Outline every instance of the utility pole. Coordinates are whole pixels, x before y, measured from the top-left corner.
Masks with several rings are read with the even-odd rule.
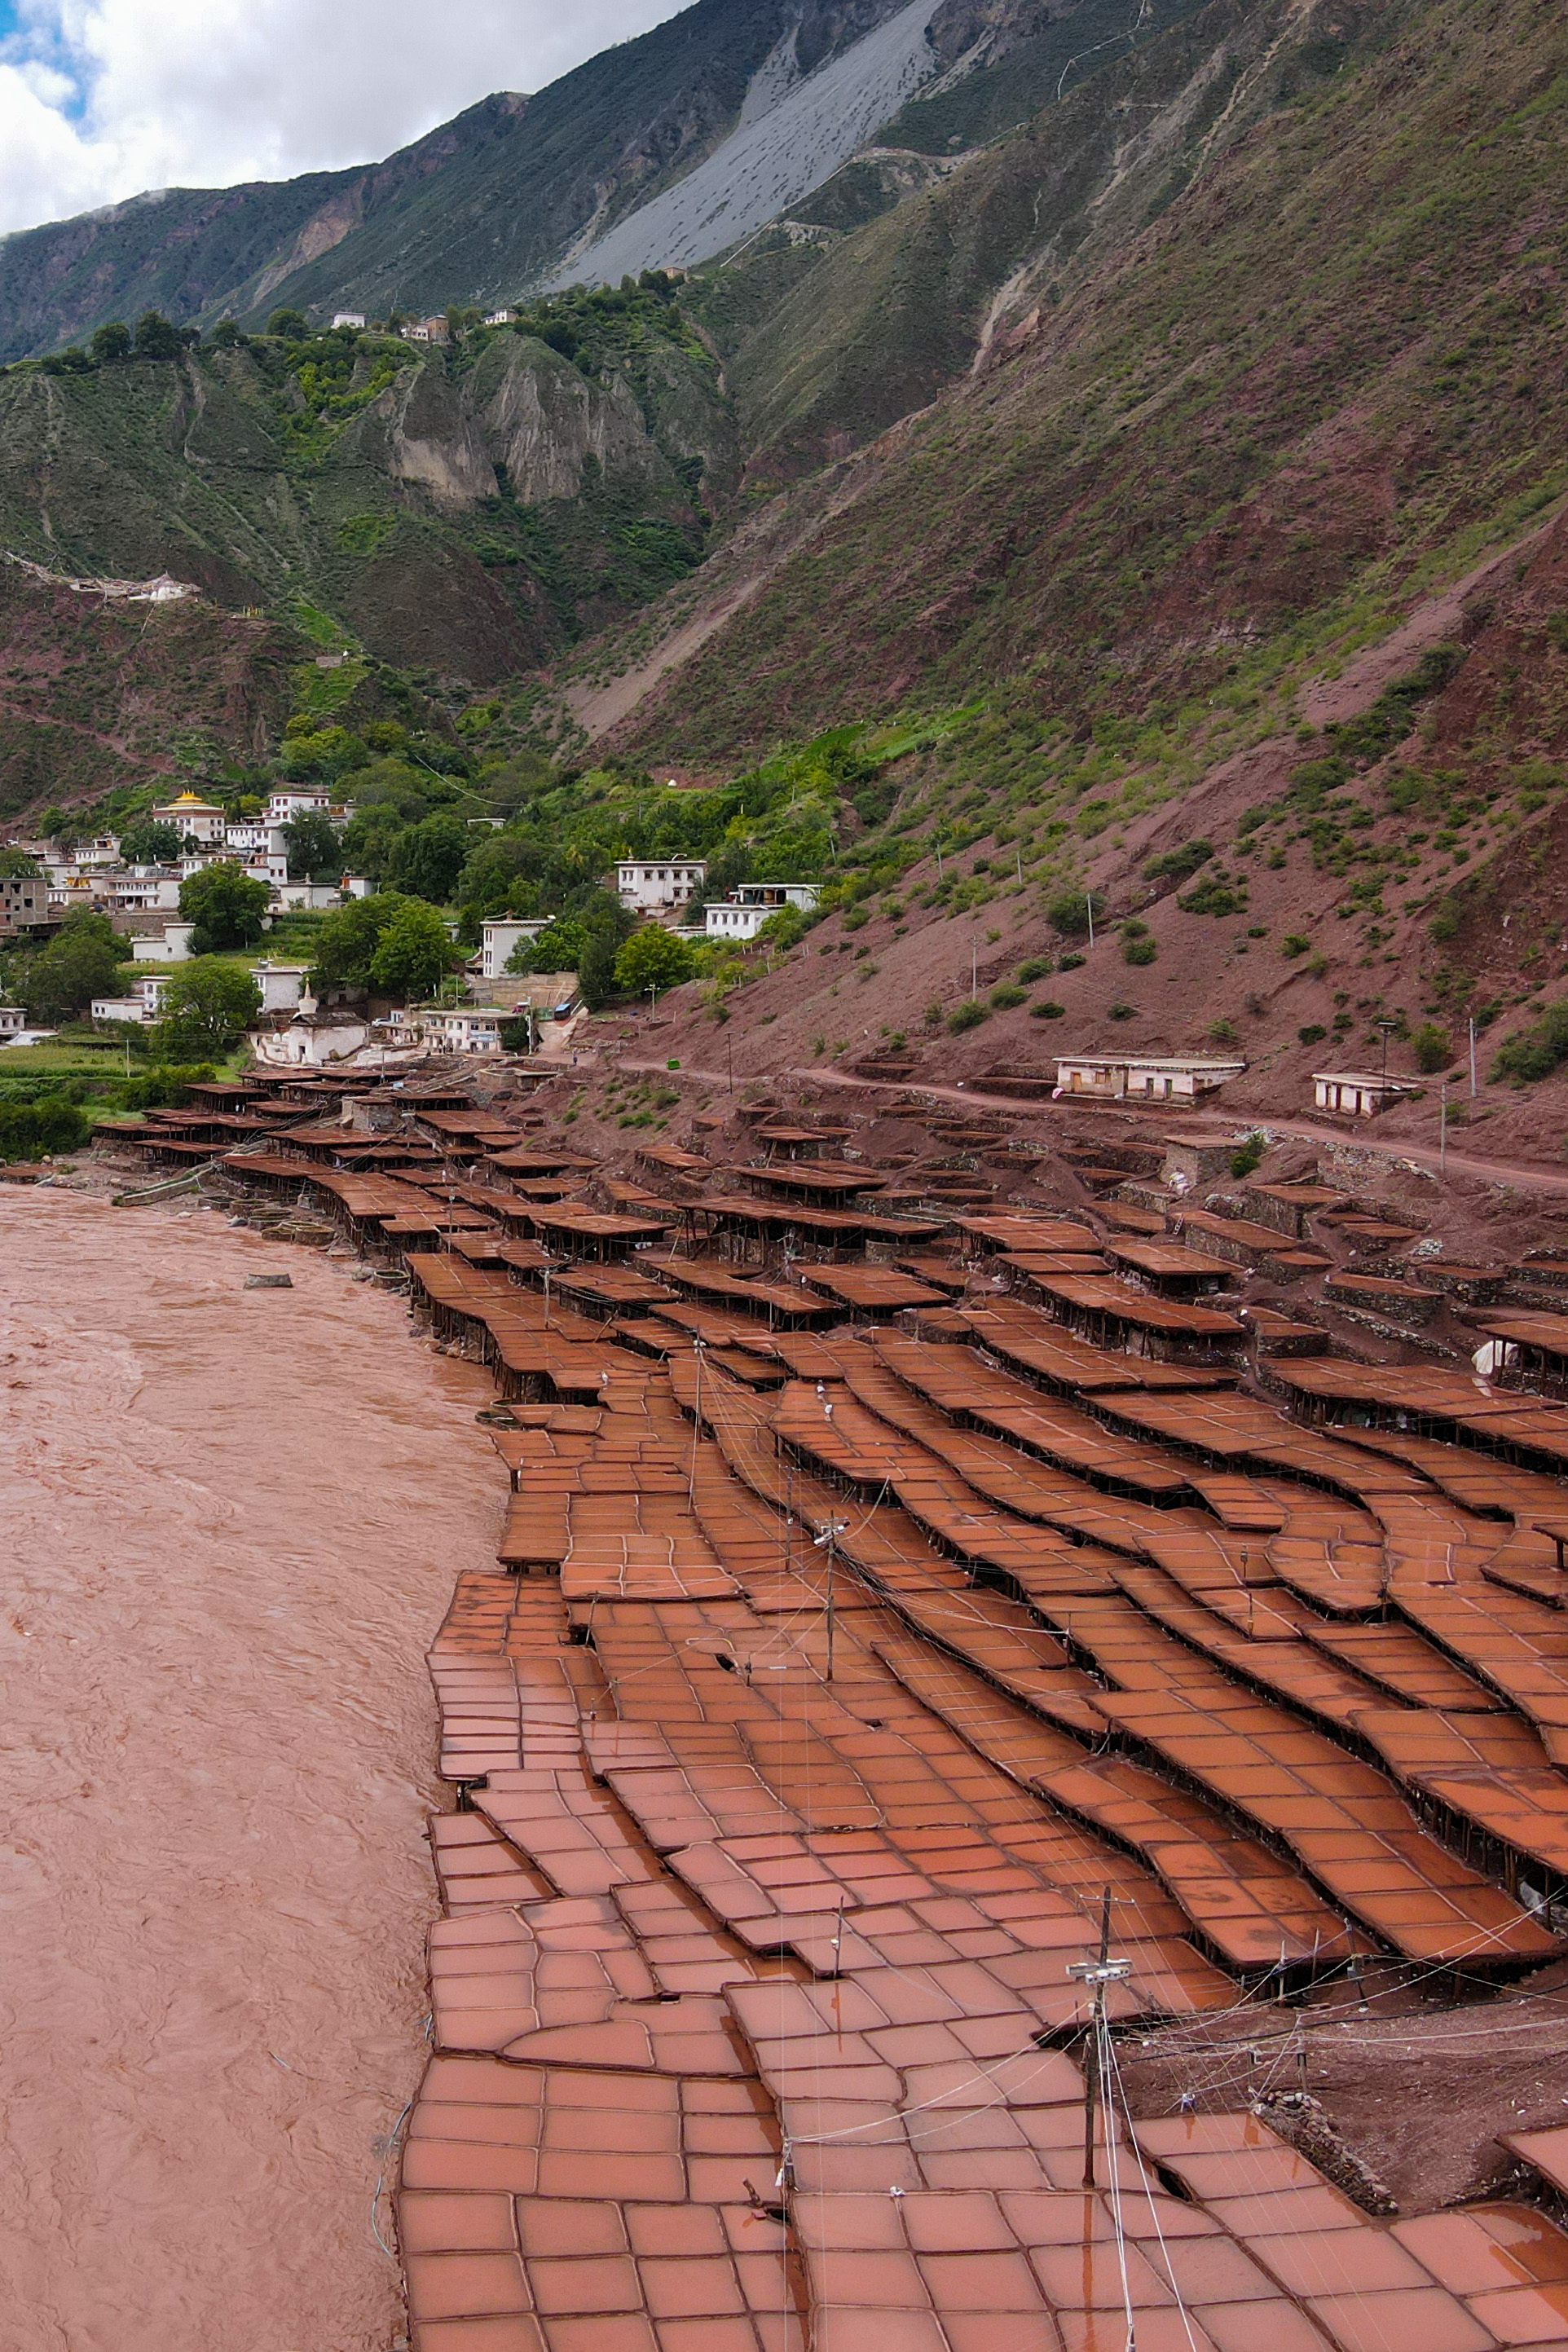
[[[826,1549],[826,1679],[830,1685],[834,1679],[836,1626],[836,1547],[837,1538],[847,1530],[847,1522],[829,1518],[815,1540],[816,1548]]]
[[[695,1511],[695,1477],[701,1429],[702,1373],[705,1356],[705,1344],[700,1338],[694,1338],[693,1344],[695,1361],[695,1393],[694,1397],[692,1449],[689,1484],[689,1507]]]
[[[977,941],[972,934],[972,997],[977,996]]]
[[[1440,1096],[1440,1173],[1446,1175],[1447,1129],[1447,1080],[1446,1076],[1441,1080]]]
[[[1097,2092],[1103,2054],[1103,2039],[1106,2029],[1105,1999],[1107,1985],[1124,1980],[1131,1975],[1131,1960],[1110,1956],[1111,1890],[1108,1885],[1103,1893],[1099,1959],[1070,1964],[1066,1971],[1069,1979],[1093,1988],[1093,2006],[1085,2062],[1085,2131],[1083,2187],[1087,2191],[1095,2189],[1095,2133]]]
[[[1095,943],[1093,914],[1093,893],[1086,892],[1086,908],[1088,918],[1088,928],[1089,944],[1091,950]]]
[[[1021,888],[1024,882],[1024,875],[1022,862],[1021,846],[1016,845],[1016,879]]]
[[[1475,1099],[1478,1092],[1477,1075],[1476,1025],[1473,1014],[1468,1021],[1469,1089],[1471,1100]]]
[[[1388,1071],[1388,1048],[1391,1035],[1399,1024],[1394,1018],[1385,1015],[1378,1017],[1373,1025],[1381,1032],[1383,1043],[1382,1067],[1381,1076],[1383,1087],[1385,1093]]]

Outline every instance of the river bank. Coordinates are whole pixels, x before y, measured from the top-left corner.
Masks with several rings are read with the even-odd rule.
[[[403,2334],[399,2270],[371,2234],[371,2203],[387,2140],[423,2063],[424,1930],[436,1905],[422,1819],[433,1801],[434,1710],[422,1659],[459,1569],[491,1558],[502,1500],[491,1447],[472,1421],[490,1382],[413,1340],[400,1303],[351,1279],[342,1262],[259,1239],[190,1206],[130,1211],[54,1189],[0,1193],[0,1475],[7,1566],[0,1622],[7,1815],[0,1853],[6,1954],[0,1969],[1,2293],[15,2352],[376,2352]],[[248,1274],[288,1273],[293,1288],[245,1290]]]

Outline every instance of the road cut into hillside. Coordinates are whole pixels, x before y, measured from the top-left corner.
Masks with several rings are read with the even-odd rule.
[[[422,1658],[460,1569],[492,1561],[500,1512],[490,1445],[472,1419],[490,1382],[411,1339],[401,1303],[352,1280],[344,1264],[229,1229],[210,1211],[132,1209],[54,1190],[0,1194],[0,1491],[5,1821],[0,1832],[0,2305],[8,2352],[384,2352],[405,2334],[399,2270],[372,2233],[372,2199],[426,2053],[424,1931],[436,1906],[423,1819],[430,1801],[435,1714]],[[256,1273],[288,1273],[293,1287],[245,1289]]]

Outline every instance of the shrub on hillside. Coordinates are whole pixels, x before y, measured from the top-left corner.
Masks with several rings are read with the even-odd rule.
[[[1144,877],[1152,881],[1168,880],[1179,883],[1187,879],[1214,856],[1214,845],[1207,838],[1196,838],[1147,860],[1143,868]]]
[[[1418,1069],[1425,1075],[1435,1075],[1447,1068],[1454,1058],[1453,1042],[1449,1032],[1432,1021],[1420,1024],[1414,1034],[1413,1044]]]
[[[977,1026],[988,1017],[988,1007],[973,999],[960,1003],[947,1015],[947,1028],[957,1034]]]
[[[1047,999],[1037,1002],[1030,1009],[1030,1017],[1047,1020],[1056,1020],[1065,1016],[1066,1008],[1058,1003]]]
[[[1549,1008],[1531,1029],[1517,1032],[1505,1040],[1496,1057],[1490,1074],[1494,1080],[1505,1079],[1516,1085],[1532,1084],[1553,1074],[1568,1058],[1568,1002]]]
[[[1067,889],[1057,894],[1048,904],[1047,910],[1047,919],[1058,931],[1066,937],[1074,939],[1088,937],[1094,924],[1103,919],[1104,902],[1098,893],[1089,893],[1076,889]]]
[[[1020,984],[1027,986],[1051,974],[1056,966],[1053,959],[1047,955],[1029,959],[1019,966],[1016,977]]]
[[[1268,1138],[1259,1132],[1253,1132],[1232,1155],[1230,1162],[1230,1172],[1233,1179],[1243,1179],[1252,1174],[1261,1163],[1268,1147]]]
[[[1014,1009],[1026,1001],[1027,989],[1010,983],[1005,983],[992,990],[989,999],[990,1006],[994,1010],[1003,1011]]]

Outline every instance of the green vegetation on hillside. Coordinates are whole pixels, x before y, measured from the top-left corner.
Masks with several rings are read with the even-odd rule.
[[[98,346],[0,371],[0,546],[49,572],[136,580],[169,571],[232,610],[260,606],[298,627],[337,666],[315,671],[309,707],[324,717],[351,698],[366,677],[365,656],[481,687],[537,667],[552,650],[647,601],[701,560],[709,521],[703,500],[734,476],[733,430],[713,359],[661,277],[535,305],[519,329],[468,326],[450,347],[419,348],[376,330],[312,331],[283,312],[266,336],[220,330],[209,343],[151,317]]]
[[[1409,595],[1513,531],[1559,488],[1568,386],[1555,196],[1563,174],[1562,20],[1525,0],[1390,0],[1385,9],[1332,12],[1362,42],[1341,47],[1339,70],[1303,84],[1081,287],[1041,288],[1037,316],[1006,358],[910,419],[884,457],[839,493],[809,541],[639,715],[634,737],[667,757],[742,757],[787,719],[798,731],[898,707],[914,691],[930,709],[991,683],[992,725],[1034,769],[1040,799],[1067,751],[1082,773],[1085,735],[1124,775],[1142,738],[1158,753],[1157,786],[1180,789],[1189,731],[1179,714],[1202,698],[1244,725],[1277,684],[1385,630]],[[832,614],[834,659],[822,660],[822,616]],[[1163,38],[1196,38],[1202,16]]]

